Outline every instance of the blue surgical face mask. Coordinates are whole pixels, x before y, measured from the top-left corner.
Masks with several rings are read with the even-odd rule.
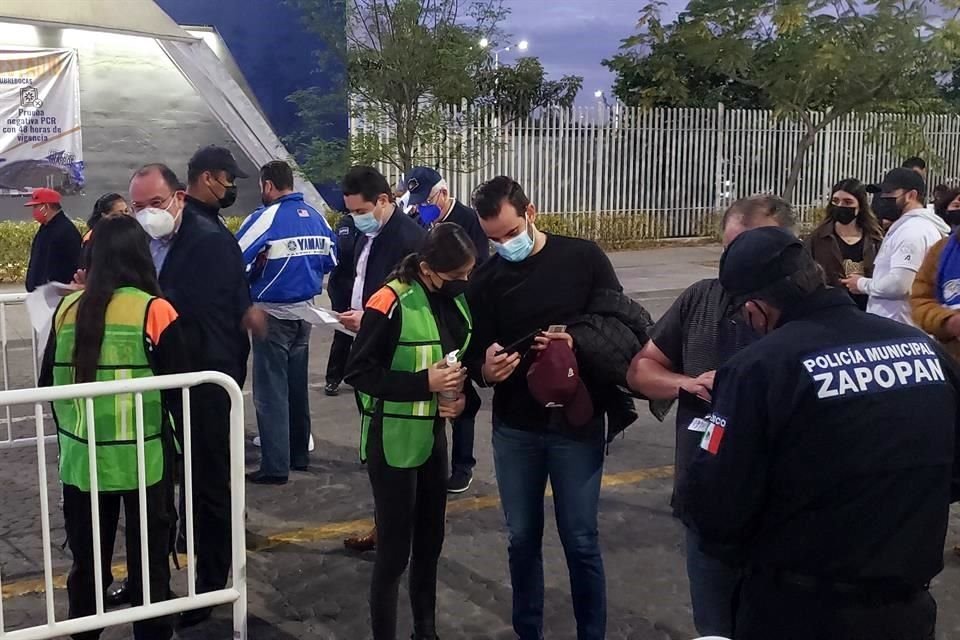
[[[494,246],[498,254],[507,261],[516,263],[524,260],[531,255],[534,247],[534,241],[530,233],[530,224],[527,220],[527,227],[524,232],[502,243],[493,242]]]
[[[440,218],[440,209],[439,205],[433,204],[426,203],[419,205],[418,209],[421,225],[428,226]]]
[[[356,213],[351,213],[356,227],[359,232],[368,235],[375,233],[380,229],[380,223],[372,211],[370,212],[360,214]]]

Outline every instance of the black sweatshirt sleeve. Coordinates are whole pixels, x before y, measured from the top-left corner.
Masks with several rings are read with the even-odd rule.
[[[396,306],[396,296],[392,305],[384,305],[380,299],[388,289],[383,289],[371,298],[364,312],[360,328],[355,339],[346,368],[345,381],[359,391],[382,400],[398,402],[431,400],[432,395],[429,389],[428,374],[426,370],[415,373],[395,371],[389,369],[400,332],[400,314]],[[375,307],[388,308],[387,314]]]

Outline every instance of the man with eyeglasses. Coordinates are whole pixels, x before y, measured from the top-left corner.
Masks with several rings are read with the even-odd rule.
[[[242,387],[245,381],[250,347],[245,321],[251,308],[251,299],[240,248],[234,237],[219,220],[200,212],[171,169],[163,164],[149,164],[137,171],[131,179],[129,197],[137,219],[151,238],[151,251],[164,295],[180,313],[193,371],[215,370],[230,375]],[[201,385],[191,390],[192,458],[197,564],[197,591],[201,593],[222,589],[226,585],[231,563],[229,456],[230,400],[225,391],[216,385]],[[210,608],[182,613],[180,625],[189,626],[204,621],[210,616]]]

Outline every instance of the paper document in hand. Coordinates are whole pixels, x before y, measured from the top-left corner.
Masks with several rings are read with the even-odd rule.
[[[51,330],[53,317],[57,307],[64,296],[76,289],[70,285],[54,282],[40,286],[26,296],[25,305],[32,328],[35,333],[37,341],[37,353],[39,357],[43,356],[47,339]]]
[[[355,334],[342,326],[336,313],[320,307],[311,306],[297,307],[296,313],[304,320],[313,325],[321,326],[328,326],[334,329],[355,337]]]

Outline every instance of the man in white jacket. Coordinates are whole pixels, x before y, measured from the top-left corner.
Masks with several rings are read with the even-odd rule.
[[[927,252],[931,246],[950,233],[950,228],[939,216],[925,207],[926,185],[922,175],[910,169],[898,168],[887,173],[877,190],[887,206],[882,208],[881,214],[893,220],[876,257],[873,277],[852,276],[841,281],[851,292],[869,294],[867,312],[913,326],[909,298],[913,282]]]

